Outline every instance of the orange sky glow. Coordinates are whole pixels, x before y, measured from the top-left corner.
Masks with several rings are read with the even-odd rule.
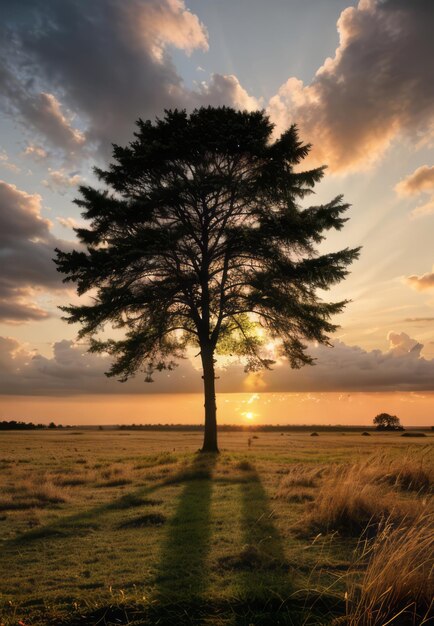
[[[404,426],[434,426],[433,404],[434,393],[393,392],[389,393],[247,393],[217,394],[219,424],[324,424],[370,425],[374,416],[381,412],[396,414]],[[166,423],[197,424],[203,422],[203,400],[201,394],[156,394],[136,395],[95,395],[64,398],[25,396],[4,396],[0,398],[3,418],[48,423],[52,421],[66,425],[136,424],[145,423],[149,424]]]

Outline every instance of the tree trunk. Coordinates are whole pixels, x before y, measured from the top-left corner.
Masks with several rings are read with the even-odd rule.
[[[201,357],[203,369],[204,392],[205,404],[204,402],[205,412],[205,422],[204,439],[202,452],[218,452],[217,437],[216,405],[215,386],[214,359],[213,350],[208,347],[201,349]]]

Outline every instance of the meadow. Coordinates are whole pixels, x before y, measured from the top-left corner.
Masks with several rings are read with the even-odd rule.
[[[0,435],[0,618],[1,626],[146,625],[198,624],[223,626],[276,624],[369,626],[429,624],[432,614],[433,583],[434,512],[432,497],[434,472],[433,435],[406,439],[394,433],[324,432],[313,438],[309,432],[257,433],[252,436],[242,432],[220,433],[220,455],[197,454],[203,435],[199,432],[63,430],[35,432],[5,432]]]

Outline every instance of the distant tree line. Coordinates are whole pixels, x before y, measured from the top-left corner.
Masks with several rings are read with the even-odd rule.
[[[311,431],[314,427],[316,431],[331,432],[342,432],[344,428],[346,431],[350,430],[357,432],[366,430],[366,426],[336,425],[316,425],[308,424],[296,425],[292,424],[280,425],[265,425],[224,424],[217,427],[220,432],[279,432],[300,431],[298,432]],[[133,424],[118,425],[117,429],[122,430],[155,431],[178,431],[203,432],[204,428],[203,424]]]
[[[61,424],[57,425],[53,422],[50,422],[49,425],[39,423],[35,424],[31,422],[27,422],[12,420],[8,421],[4,420],[0,422],[0,430],[32,430],[47,429],[64,428]]]

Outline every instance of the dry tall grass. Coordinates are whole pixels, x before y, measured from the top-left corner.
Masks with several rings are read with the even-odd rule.
[[[433,451],[429,448],[421,450],[417,452],[413,451],[409,451],[401,457],[395,458],[388,461],[386,456],[377,457],[374,463],[369,463],[364,472],[373,480],[381,482],[386,482],[392,486],[404,490],[414,491],[422,493],[432,493],[434,482],[434,464],[430,456]]]
[[[303,528],[309,531],[322,532],[338,530],[344,533],[357,535],[367,527],[374,529],[386,518],[398,525],[402,520],[414,518],[419,509],[408,497],[408,491],[417,492],[421,497],[418,501],[419,508],[426,506],[433,488],[434,467],[424,452],[409,452],[401,457],[390,459],[384,455],[371,458],[365,461],[349,465],[338,465],[331,468],[324,476],[314,502],[302,521]],[[310,479],[306,474],[307,485]]]
[[[433,611],[434,585],[434,515],[432,511],[423,514],[411,522],[406,521],[395,527],[389,521],[373,541],[364,543],[359,565],[368,562],[360,585],[351,584],[348,593],[348,611],[344,623],[348,626],[385,626],[389,624],[396,626],[419,626],[429,623],[434,617]]]

